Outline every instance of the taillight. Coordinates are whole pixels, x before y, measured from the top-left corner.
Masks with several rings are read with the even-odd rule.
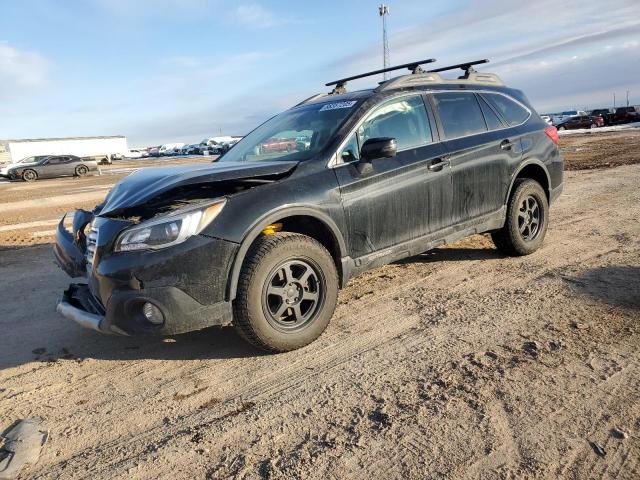
[[[559,137],[557,129],[553,126],[548,126],[544,131],[547,136],[552,140],[554,144],[558,145],[559,143]]]

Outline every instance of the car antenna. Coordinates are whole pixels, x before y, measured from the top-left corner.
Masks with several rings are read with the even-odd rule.
[[[329,86],[335,86],[329,95],[333,95],[346,93],[346,83],[349,81],[392,71],[407,68],[414,74],[426,73],[419,65],[436,62],[435,58],[428,59],[390,67],[356,75],[327,83],[324,85]]]
[[[438,69],[429,70],[429,73],[434,73],[446,71],[450,70],[461,69],[464,71],[464,75],[460,76],[459,79],[468,79],[469,75],[476,72],[473,66],[481,64],[489,63],[489,59],[484,59],[452,65],[451,66],[436,68]]]

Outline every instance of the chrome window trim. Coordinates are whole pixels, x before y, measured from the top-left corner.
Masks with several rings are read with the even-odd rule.
[[[355,163],[360,160],[354,160],[350,162],[340,162],[340,153],[346,145],[351,137],[360,127],[364,122],[370,113],[383,104],[389,101],[405,97],[428,94],[441,93],[461,93],[459,92],[472,93],[497,94],[503,96],[519,105],[528,112],[527,118],[522,122],[516,125],[511,125],[498,129],[488,130],[481,132],[440,140],[440,142],[451,141],[483,134],[491,132],[497,132],[518,127],[525,124],[533,115],[531,109],[515,98],[503,92],[483,89],[429,89],[410,92],[406,92],[394,97],[385,99],[384,101],[376,104],[366,111],[356,125],[350,131],[338,148],[331,157],[327,164],[327,168],[334,168]],[[439,142],[433,141],[433,128],[432,131],[432,142],[421,145],[408,148],[397,151],[400,152]],[[434,111],[434,115],[439,114]]]

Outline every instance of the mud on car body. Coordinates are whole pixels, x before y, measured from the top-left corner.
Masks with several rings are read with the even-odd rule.
[[[474,62],[447,68],[462,68],[466,73],[457,80],[444,80],[436,71],[424,72],[420,67],[425,61],[389,69],[408,68],[414,72],[382,83],[375,89],[346,93],[346,79],[339,80],[331,94],[317,95],[266,121],[212,164],[140,169],[118,183],[92,212],[76,210],[70,231],[60,221],[54,253],[58,264],[72,277],[87,277],[85,282],[71,284],[56,308],[64,316],[101,332],[121,334],[174,334],[216,325],[234,324],[241,335],[256,346],[272,351],[288,351],[310,343],[324,331],[333,313],[339,288],[361,272],[476,233],[490,232],[497,247],[507,254],[526,255],[541,247],[548,223],[549,205],[561,193],[563,163],[558,151],[556,131],[539,117],[522,92],[504,86],[497,76],[473,71]],[[269,151],[260,147],[273,138],[291,138],[292,151]],[[304,148],[294,148],[296,136],[310,139]]]

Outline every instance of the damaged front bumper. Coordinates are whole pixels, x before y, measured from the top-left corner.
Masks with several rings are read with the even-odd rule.
[[[96,303],[86,284],[71,284],[69,288],[63,293],[63,297],[57,304],[56,311],[64,317],[74,321],[81,326],[101,332],[101,333],[127,335],[127,333],[114,325],[107,325],[104,314],[101,310],[101,305]]]
[[[64,293],[56,308],[61,315],[83,326],[103,333],[123,335],[168,335],[196,330],[215,325],[231,324],[232,316],[231,302],[225,299],[230,268],[238,247],[235,243],[196,234],[183,243],[162,250],[113,253],[112,245],[116,237],[129,223],[118,220],[94,216],[89,212],[80,210],[75,213],[72,231],[65,229],[64,218],[58,225],[54,255],[57,264],[71,277],[86,277],[86,283],[73,283]],[[84,230],[93,219],[92,227],[100,231],[91,263],[87,261]],[[144,314],[144,305],[149,302],[162,313],[162,321],[151,323]]]

